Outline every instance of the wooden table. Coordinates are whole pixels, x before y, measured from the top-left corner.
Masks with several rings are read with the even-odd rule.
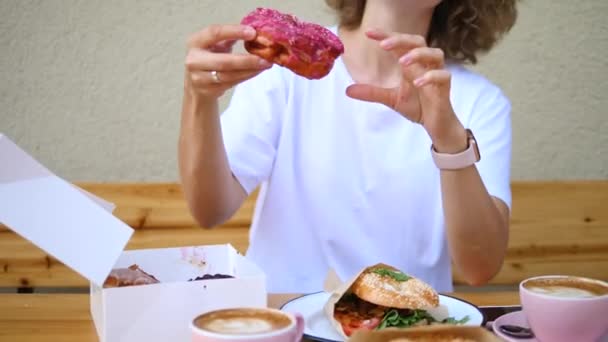
[[[89,310],[89,294],[0,294],[0,341],[38,342],[45,341],[79,342],[98,341],[94,326]],[[519,304],[519,298],[517,292],[489,292],[485,293],[457,293],[453,295],[480,306],[495,305],[510,305]],[[269,295],[269,306],[277,308],[296,295],[278,294]]]

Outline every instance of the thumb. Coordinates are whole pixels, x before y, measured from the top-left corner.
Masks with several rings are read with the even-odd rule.
[[[346,95],[354,99],[370,102],[374,102],[383,104],[391,108],[394,108],[396,104],[396,92],[394,88],[383,88],[369,85],[365,84],[354,84],[346,88]]]

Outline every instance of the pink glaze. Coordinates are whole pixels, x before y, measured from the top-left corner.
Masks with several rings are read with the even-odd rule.
[[[329,30],[322,26],[312,23],[303,22],[293,15],[282,13],[272,9],[262,8],[258,8],[242,19],[241,24],[251,26],[260,34],[271,37],[277,43],[283,45],[292,47],[294,54],[298,56],[308,54],[307,51],[317,51],[320,53],[312,54],[312,62],[316,62],[321,58],[323,54],[328,54],[335,57],[343,53],[344,49],[343,45],[339,38]]]
[[[243,18],[241,24],[253,27],[257,33],[255,41],[268,48],[265,52],[256,51],[258,55],[273,63],[286,67],[301,76],[311,79],[320,79],[327,75],[333,67],[335,59],[344,52],[344,47],[339,38],[331,31],[317,24],[302,22],[292,15],[281,13],[272,9],[258,8]],[[245,46],[248,51],[255,54],[256,50],[255,43],[246,41]]]

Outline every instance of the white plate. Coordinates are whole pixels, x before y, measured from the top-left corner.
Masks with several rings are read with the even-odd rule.
[[[327,342],[339,342],[344,340],[335,330],[326,316],[323,311],[323,307],[329,298],[331,294],[323,292],[319,292],[299,297],[288,302],[281,307],[281,310],[288,312],[298,312],[303,315],[306,323],[304,333],[304,337],[311,340]],[[465,325],[481,326],[484,322],[484,317],[480,310],[475,306],[465,301],[452,297],[439,294],[440,305],[439,308],[428,311],[437,319],[442,319],[449,316],[460,319],[468,315],[470,320]]]

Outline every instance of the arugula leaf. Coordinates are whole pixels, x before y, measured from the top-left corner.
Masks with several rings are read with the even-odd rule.
[[[395,310],[389,310],[385,315],[383,319],[379,325],[376,329],[378,330],[383,329],[387,327],[394,326],[399,323],[399,315],[397,311]]]
[[[388,311],[383,318],[381,322],[376,329],[378,330],[390,327],[406,328],[414,325],[419,322],[426,319],[429,323],[435,321],[433,317],[429,315],[426,311],[422,310],[413,310],[411,314],[406,316],[401,316],[398,311],[393,309]]]
[[[438,321],[425,310],[412,310],[410,315],[404,316],[400,315],[398,311],[393,309],[386,312],[380,324],[375,329],[379,330],[391,327],[402,328],[410,327],[423,320],[427,321],[429,325],[433,323],[454,324],[463,324],[469,321],[469,315],[459,320],[452,317],[449,317],[441,321]]]
[[[468,315],[462,318],[463,319],[458,320],[452,317],[449,317],[443,320],[442,319],[442,323],[449,324],[464,324],[470,320],[469,316]]]
[[[403,273],[398,271],[394,271],[389,269],[383,268],[378,268],[373,270],[373,272],[382,276],[387,276],[392,278],[397,281],[402,282],[410,279],[412,278]]]

